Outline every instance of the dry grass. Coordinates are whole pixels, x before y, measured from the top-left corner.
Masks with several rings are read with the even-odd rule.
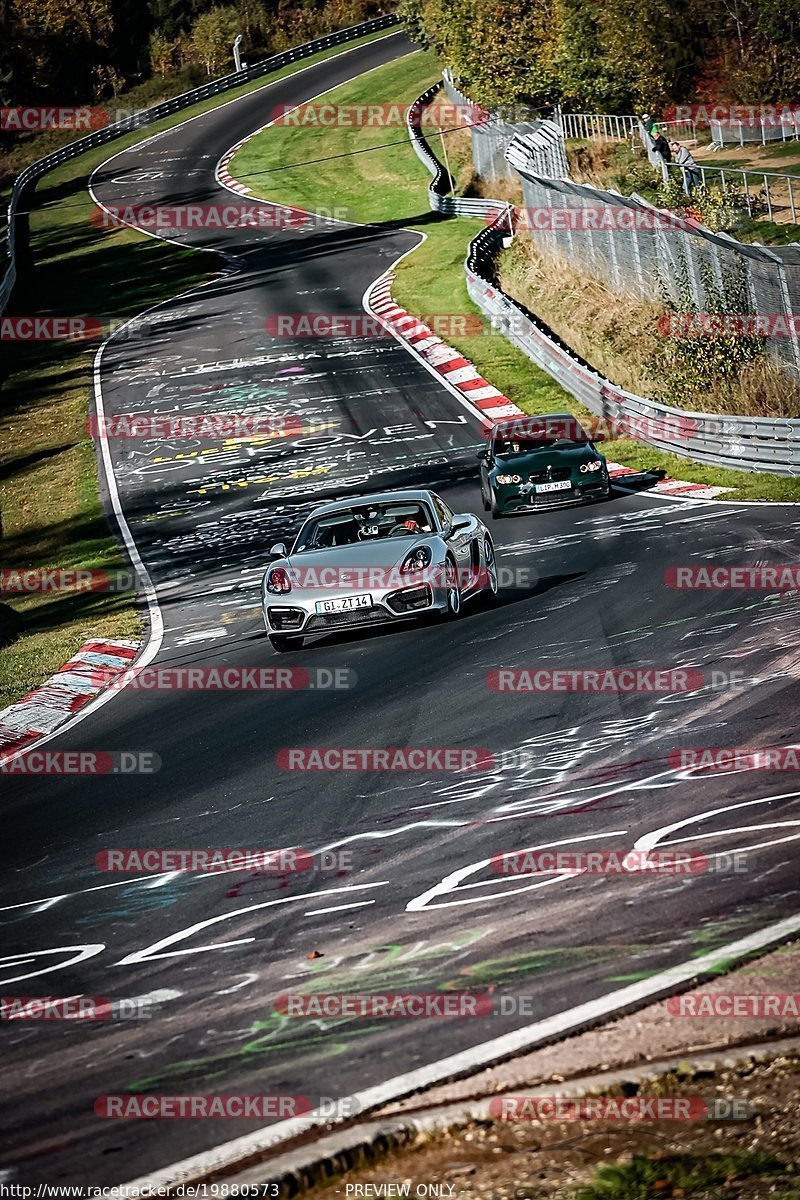
[[[598,140],[582,142],[567,141],[566,145],[570,174],[573,181],[598,187],[604,187],[608,181],[608,175],[619,143]]]
[[[571,348],[601,374],[626,391],[670,403],[669,393],[654,364],[667,359],[657,321],[665,311],[662,305],[617,294],[595,278],[574,269],[566,260],[540,254],[530,239],[519,235],[499,259],[498,278],[503,290],[538,316]],[[761,358],[745,366],[734,381],[720,381],[718,386],[697,393],[692,406],[701,411],[768,417],[800,417],[800,382],[772,360]]]
[[[800,418],[800,381],[791,377],[775,363],[769,360],[760,359],[746,366],[732,386],[728,397],[709,396],[709,405],[703,405],[704,410],[733,413],[744,415],[778,418]],[[718,399],[722,406],[714,409],[710,406]]]
[[[441,162],[446,163],[455,182],[455,194],[467,197],[491,198],[504,200],[522,206],[524,202],[521,179],[492,181],[484,179],[475,172],[472,153],[472,134],[469,128],[453,129],[449,126],[450,131],[440,138],[435,130],[441,126],[426,123],[423,130],[431,150]],[[435,116],[437,106],[449,106],[449,101],[441,88],[433,97],[430,115]]]
[[[641,392],[654,387],[654,380],[648,376],[646,364],[658,348],[657,320],[663,309],[659,305],[619,296],[593,277],[578,272],[565,261],[540,254],[529,238],[519,235],[499,260],[499,281],[503,290],[543,319],[560,338],[598,371],[626,390]]]
[[[465,191],[465,195],[478,197],[504,200],[519,206],[523,206],[525,202],[520,179],[515,180],[507,179],[492,181],[482,179],[480,176],[474,175],[470,187]]]

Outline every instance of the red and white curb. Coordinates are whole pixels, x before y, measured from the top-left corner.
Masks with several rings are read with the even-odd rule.
[[[370,308],[395,334],[412,347],[417,354],[451,385],[457,389],[484,425],[490,425],[495,421],[522,412],[519,408],[479,374],[475,366],[459,352],[433,333],[429,327],[393,301],[390,290],[396,276],[389,274],[379,278],[368,292],[366,300]]]
[[[260,130],[254,132],[242,139],[229,149],[218,162],[216,169],[216,179],[230,191],[243,196],[252,196],[252,190],[235,179],[228,170],[228,166],[234,155],[239,149],[253,138]]]
[[[410,314],[392,299],[391,289],[395,276],[389,273],[377,280],[367,294],[366,303],[385,325],[407,344],[450,385],[456,389],[485,426],[506,417],[526,414],[495,387],[482,377],[473,364],[457,350],[443,342],[424,322]],[[647,493],[671,496],[688,496],[700,499],[710,499],[733,489],[667,478],[656,481]],[[618,486],[624,487],[624,479],[647,478],[648,472],[609,462],[609,475]]]
[[[94,639],[85,643],[66,664],[40,686],[25,697],[0,712],[0,762],[45,735],[52,733],[98,695],[117,676],[129,668],[139,649],[139,643],[131,640],[112,640]]]

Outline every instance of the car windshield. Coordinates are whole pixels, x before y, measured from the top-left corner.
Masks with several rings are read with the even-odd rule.
[[[540,434],[519,436],[514,434],[508,437],[501,436],[495,437],[493,444],[495,455],[501,457],[517,454],[527,454],[532,452],[555,448],[562,449],[574,448],[587,445],[589,441],[588,437],[575,433],[565,436],[556,432],[548,433],[544,431]]]
[[[432,515],[428,505],[421,501],[388,502],[364,504],[323,514],[308,521],[301,529],[293,553],[317,550],[379,540],[390,537],[409,536],[432,532],[435,528]]]

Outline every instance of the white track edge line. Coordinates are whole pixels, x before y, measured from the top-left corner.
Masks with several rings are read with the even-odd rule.
[[[147,638],[135,663],[137,667],[146,666],[154,659],[163,644],[164,630],[163,619],[155,587],[140,555],[123,510],[106,438],[100,437],[100,457],[112,507],[124,544],[141,583],[147,605],[150,622]],[[254,88],[117,151],[91,171],[87,183],[87,189],[92,201],[97,207],[110,214],[109,210],[94,193],[93,180],[97,172],[122,154],[139,149],[160,137],[182,128],[192,122],[257,93],[341,56],[396,35],[394,31],[335,54]],[[56,728],[22,747],[5,755],[0,752],[0,765],[4,765],[69,731],[125,690],[124,686],[101,692],[72,717]],[[214,278],[142,310],[114,329],[98,348],[93,365],[93,391],[97,415],[104,415],[100,369],[103,351],[114,338],[130,325],[163,306],[170,304],[219,282]],[[225,251],[206,247],[196,247],[153,233],[127,221],[120,222],[140,233],[170,243],[190,252],[209,253],[225,258]]]
[[[469,1074],[530,1050],[543,1043],[559,1040],[568,1034],[597,1024],[602,1020],[642,1006],[644,1002],[668,995],[727,966],[733,960],[746,957],[787,940],[800,933],[800,914],[795,914],[699,957],[691,959],[560,1014],[526,1026],[347,1097],[344,1106],[363,1113],[403,1098],[423,1088]],[[330,1116],[312,1113],[307,1116],[289,1119],[227,1142],[213,1149],[187,1158],[122,1185],[134,1195],[143,1187],[172,1187],[181,1183],[200,1182],[219,1172],[230,1173],[239,1164],[253,1166],[248,1160],[310,1129],[330,1126]]]

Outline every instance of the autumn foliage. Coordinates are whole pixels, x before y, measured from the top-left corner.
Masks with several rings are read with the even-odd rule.
[[[116,97],[123,89],[178,72],[207,76],[233,69],[232,38],[242,32],[241,56],[251,62],[298,43],[379,14],[387,8],[377,0],[235,0],[230,4],[212,0],[0,0],[0,103],[4,106],[32,104],[85,104]]]
[[[489,104],[522,101],[543,107],[559,102],[573,111],[629,112],[689,101],[798,104],[800,97],[800,0],[447,0],[400,0],[399,10],[422,43],[434,46],[477,101]]]

